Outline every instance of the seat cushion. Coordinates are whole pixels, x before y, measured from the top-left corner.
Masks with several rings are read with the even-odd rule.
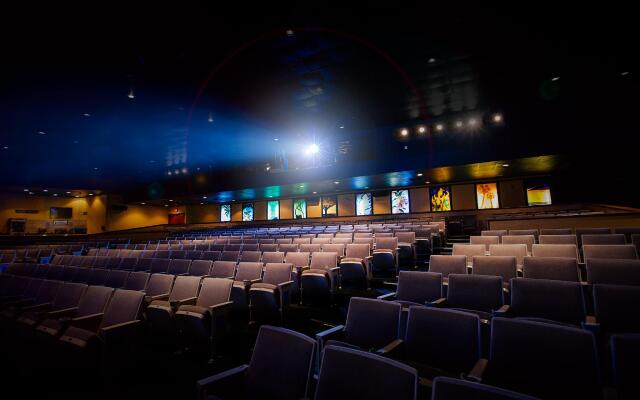
[[[88,347],[92,343],[98,340],[98,337],[96,333],[83,329],[71,326],[66,330],[64,334],[61,338],[62,341],[73,345],[82,348]]]
[[[270,290],[274,291],[278,289],[278,286],[273,284],[265,283],[256,283],[251,286],[252,291],[254,289]]]
[[[41,332],[46,333],[52,336],[58,336],[65,325],[59,320],[55,319],[45,319],[36,329]]]
[[[315,274],[326,275],[329,273],[325,270],[321,269],[309,269],[304,271],[303,271],[302,275],[313,275]]]
[[[180,312],[187,312],[197,314],[205,314],[209,313],[209,308],[207,307],[198,306],[194,305],[182,305],[179,309]]]

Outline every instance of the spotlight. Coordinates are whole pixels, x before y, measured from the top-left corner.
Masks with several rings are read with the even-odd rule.
[[[186,168],[182,168],[182,173],[186,174],[188,171],[188,169]]]
[[[502,114],[498,113],[497,113],[492,116],[492,121],[495,123],[501,123],[503,121],[503,117]]]
[[[275,138],[272,140],[276,141],[279,141],[279,138]]]
[[[337,181],[334,181],[334,184],[338,184],[341,182]]]
[[[93,196],[94,194],[93,193],[89,193],[89,196]]]
[[[551,81],[555,82],[559,80],[561,78],[557,76],[555,78],[554,76],[551,80]]]
[[[501,165],[504,167],[509,167],[509,164],[507,163]]]
[[[317,194],[317,191],[314,191],[311,193],[316,194]]]
[[[455,127],[457,128],[461,128],[463,125],[462,121],[456,121],[455,123]]]
[[[23,189],[24,192],[29,192],[29,189]]]
[[[307,156],[312,155],[319,153],[320,150],[318,145],[314,143],[307,146],[306,150],[305,148],[305,153]]]
[[[417,128],[417,132],[420,134],[422,134],[426,133],[426,127],[424,126],[420,126]]]
[[[340,128],[338,129],[344,129],[344,126],[342,125],[338,127]]]
[[[71,194],[71,191],[67,191],[66,194]]]
[[[625,76],[629,74],[629,71],[624,71],[620,73],[621,76]]]
[[[134,91],[135,90],[131,89],[130,90],[128,93],[127,97],[130,99],[134,99],[135,97]]]
[[[142,205],[146,205],[146,203],[144,202],[139,203]]]
[[[437,60],[435,58],[431,58],[427,61],[430,63],[433,63]]]
[[[211,113],[209,113],[208,120],[209,123],[212,123],[214,121],[213,117]]]
[[[419,177],[423,176],[423,173],[417,173],[418,178]]]
[[[439,123],[438,125],[437,123],[435,127],[436,131],[440,132],[444,131],[444,125]]]
[[[56,193],[54,193],[53,196],[56,197],[59,195]]]
[[[202,196],[202,199],[207,199],[207,196]]]
[[[468,125],[471,126],[475,126],[477,124],[477,120],[475,118],[471,118],[470,120],[469,118]]]
[[[171,173],[173,172],[169,171],[168,170],[167,175],[171,176],[173,174]]]
[[[48,192],[48,189],[43,189],[43,192],[46,192],[44,193]]]
[[[405,137],[407,137],[409,134],[409,130],[405,128],[402,128],[400,131],[400,136]]]

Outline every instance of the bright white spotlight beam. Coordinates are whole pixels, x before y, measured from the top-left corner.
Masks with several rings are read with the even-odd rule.
[[[319,153],[319,149],[320,150],[318,145],[314,143],[307,146],[305,150],[305,155],[309,156],[312,155]]]

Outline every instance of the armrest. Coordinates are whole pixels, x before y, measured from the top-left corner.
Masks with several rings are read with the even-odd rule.
[[[512,310],[510,306],[511,305],[503,305],[497,310],[493,310],[492,315],[495,317],[508,317],[512,314]]]
[[[212,316],[219,315],[229,311],[233,305],[233,301],[229,301],[223,303],[217,304],[213,306],[209,307],[209,311],[211,312]]]
[[[190,297],[192,298],[188,298],[179,300],[172,300],[171,299],[170,304],[173,309],[175,309],[183,305],[189,304],[190,305],[195,305],[196,301],[197,301],[197,297]]]
[[[70,325],[76,327],[89,330],[94,332],[97,331],[99,325],[102,320],[104,313],[98,313],[80,317],[71,319],[69,322]]]
[[[139,320],[133,320],[122,323],[112,325],[101,328],[101,335],[107,345],[111,345],[118,344],[127,345],[132,343],[135,336],[137,327],[141,321]]]
[[[488,365],[488,360],[481,357],[476,363],[472,369],[469,374],[465,375],[464,378],[466,380],[474,381],[479,383],[482,382],[482,378],[486,370]]]
[[[21,309],[21,311],[26,312],[30,312],[45,311],[52,306],[52,302],[48,302],[46,303],[35,304],[27,306],[26,306]]]
[[[591,315],[587,315],[585,321],[581,323],[582,327],[582,328],[593,333],[594,335],[598,336],[600,333],[600,324],[596,321],[596,317]]]
[[[47,318],[56,319],[57,319],[70,316],[76,313],[78,308],[77,307],[73,307],[71,308],[61,309],[59,310],[49,311],[46,316]]]
[[[237,385],[231,385],[230,382],[244,376],[248,369],[248,365],[245,364],[240,366],[200,380],[196,382],[197,398],[202,400],[206,399],[208,393],[208,389],[215,385],[228,386],[232,387]]]
[[[140,320],[131,320],[133,321],[129,321],[104,327],[100,330],[105,333],[110,333],[129,328],[133,327],[141,322]]]
[[[281,308],[289,306],[291,301],[291,289],[294,282],[291,280],[289,281],[283,282],[277,285],[279,289],[280,299],[280,306]]]
[[[426,306],[431,307],[435,307],[439,308],[448,306],[447,305],[447,301],[446,298],[440,298],[432,302],[429,302],[425,303]]]
[[[320,342],[321,346],[327,341],[333,339],[340,339],[344,331],[345,325],[339,325],[334,327],[318,333],[316,335],[316,339]]]
[[[396,297],[396,292],[391,292],[377,297],[377,299],[382,300],[394,300]]]
[[[393,355],[398,353],[401,349],[403,343],[403,339],[396,339],[384,347],[376,351],[377,354],[390,357],[393,357]]]
[[[165,293],[167,294],[163,294],[152,296],[146,296],[144,297],[144,301],[147,305],[153,301],[158,300],[168,300],[169,296],[169,293]]]

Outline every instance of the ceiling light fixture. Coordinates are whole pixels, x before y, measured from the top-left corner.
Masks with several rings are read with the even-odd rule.
[[[46,135],[46,132],[42,131],[39,131],[38,134],[41,135]]]
[[[46,192],[44,193],[48,192],[48,189],[43,189],[43,192]]]
[[[134,91],[132,87],[128,93],[127,97],[130,99],[134,99],[135,97]]]
[[[210,114],[209,112],[208,121],[210,123],[214,122],[214,120],[211,112]]]
[[[507,163],[503,164],[502,163],[502,167],[507,167],[511,166]]]
[[[423,176],[423,173],[417,173],[418,178],[419,177]]]
[[[557,76],[555,78],[554,76],[551,80],[551,81],[555,82],[559,80],[561,78]]]
[[[426,133],[426,127],[424,126],[419,126],[417,130],[419,134],[423,134]]]
[[[436,124],[435,129],[436,127],[436,131],[442,132],[444,129],[444,125],[442,124]]]
[[[5,150],[9,149],[9,147],[7,146],[3,146],[4,151]]]
[[[318,145],[314,143],[309,145],[308,145],[306,149],[305,148],[305,153],[307,156],[312,155],[318,154],[320,150]]]
[[[85,117],[89,117],[92,116],[88,113],[84,113],[83,116]]]
[[[403,128],[400,130],[400,134],[403,138],[404,137],[408,136],[409,132],[409,130],[405,128]]]
[[[624,76],[629,75],[629,71],[624,71],[619,75]]]
[[[24,192],[29,192],[29,189],[23,189]]]
[[[341,182],[337,181],[334,181],[334,184],[338,184]]]
[[[499,113],[497,113],[493,115],[492,119],[494,123],[499,123],[503,121],[503,116]]]

